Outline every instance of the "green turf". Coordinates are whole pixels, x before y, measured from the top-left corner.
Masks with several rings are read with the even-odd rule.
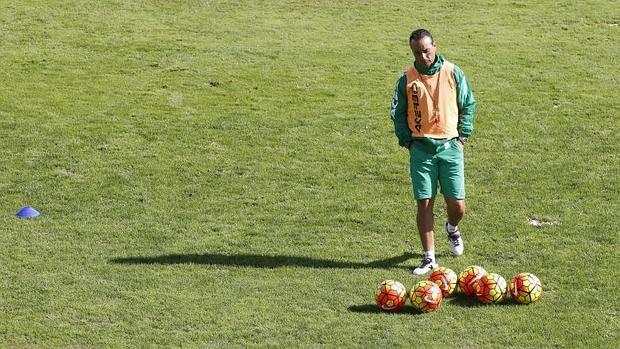
[[[4,1],[0,3],[0,322],[0,347],[410,347],[617,348],[620,344],[618,273],[620,210],[618,66],[620,9],[618,1],[473,1],[469,2],[371,1]],[[483,306],[461,296],[446,300],[438,312],[420,316],[409,306],[395,315],[379,312],[372,301],[375,288],[384,279],[395,278],[409,287],[422,278],[407,273],[420,258],[405,150],[398,148],[389,116],[390,100],[397,77],[412,61],[406,38],[418,26],[433,31],[440,52],[463,69],[472,84],[478,105],[474,135],[466,147],[468,212],[462,224],[467,252],[457,259],[448,256],[447,243],[438,235],[439,263],[458,271],[473,263],[508,278],[521,271],[535,272],[545,284],[545,296],[538,304]],[[32,221],[13,216],[22,205],[31,205],[43,213]],[[539,228],[528,225],[528,218],[556,222]],[[436,228],[445,220],[438,202]]]

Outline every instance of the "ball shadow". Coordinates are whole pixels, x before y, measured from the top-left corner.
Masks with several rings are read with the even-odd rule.
[[[460,292],[449,298],[443,300],[447,302],[452,305],[471,308],[477,307],[500,306],[514,306],[519,305],[511,299],[505,298],[502,302],[498,303],[491,304],[487,304],[480,301],[473,296],[467,296]]]
[[[351,312],[359,313],[376,314],[384,314],[403,315],[407,314],[408,315],[422,315],[423,313],[418,311],[411,306],[404,306],[398,310],[393,312],[380,309],[377,305],[373,304],[364,304],[362,305],[353,305],[348,307],[347,310]]]

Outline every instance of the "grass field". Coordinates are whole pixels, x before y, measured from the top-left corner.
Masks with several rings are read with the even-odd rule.
[[[74,347],[299,347],[616,348],[620,346],[619,235],[620,218],[619,43],[620,5],[619,1],[473,1],[469,2],[373,1],[1,1],[0,8],[0,348]],[[410,31],[424,26],[434,34],[440,52],[463,69],[470,80],[478,103],[474,135],[466,146],[468,211],[462,225],[466,247],[463,257],[451,258],[442,235],[436,238],[440,264],[459,271],[474,263],[508,278],[524,270],[537,274],[545,285],[545,296],[538,304],[483,306],[461,296],[446,300],[439,311],[421,316],[409,306],[397,314],[382,313],[374,306],[373,291],[383,279],[394,278],[410,287],[421,278],[408,273],[421,257],[410,187],[407,152],[397,145],[388,111],[395,81],[412,60],[407,41]],[[43,215],[33,220],[16,219],[15,212],[23,205],[35,206]],[[528,218],[555,223],[536,228],[528,224]],[[444,222],[438,203],[436,228]]]

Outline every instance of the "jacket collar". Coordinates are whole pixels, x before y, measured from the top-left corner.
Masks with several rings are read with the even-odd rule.
[[[420,65],[417,61],[414,61],[414,65],[416,69],[420,73],[424,75],[433,75],[437,73],[441,68],[443,64],[444,60],[444,58],[440,53],[436,53],[436,57],[435,60],[432,65],[428,68],[424,67],[421,63]]]

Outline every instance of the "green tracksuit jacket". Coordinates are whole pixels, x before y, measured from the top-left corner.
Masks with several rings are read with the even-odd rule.
[[[459,112],[459,117],[458,128],[459,136],[466,139],[471,136],[473,129],[473,125],[476,103],[469,83],[462,71],[458,66],[454,65],[454,77],[456,82],[457,94],[457,104]],[[407,98],[406,93],[407,77],[405,71],[397,81],[396,87],[393,95],[391,109],[391,117],[394,123],[396,135],[400,146],[408,146],[413,140],[407,121]],[[430,68],[426,68],[414,61],[415,68],[422,74],[427,75],[433,75],[437,73],[441,67],[444,61],[444,57],[437,52],[435,61]],[[436,141],[430,139],[424,139],[429,142],[434,143]]]

